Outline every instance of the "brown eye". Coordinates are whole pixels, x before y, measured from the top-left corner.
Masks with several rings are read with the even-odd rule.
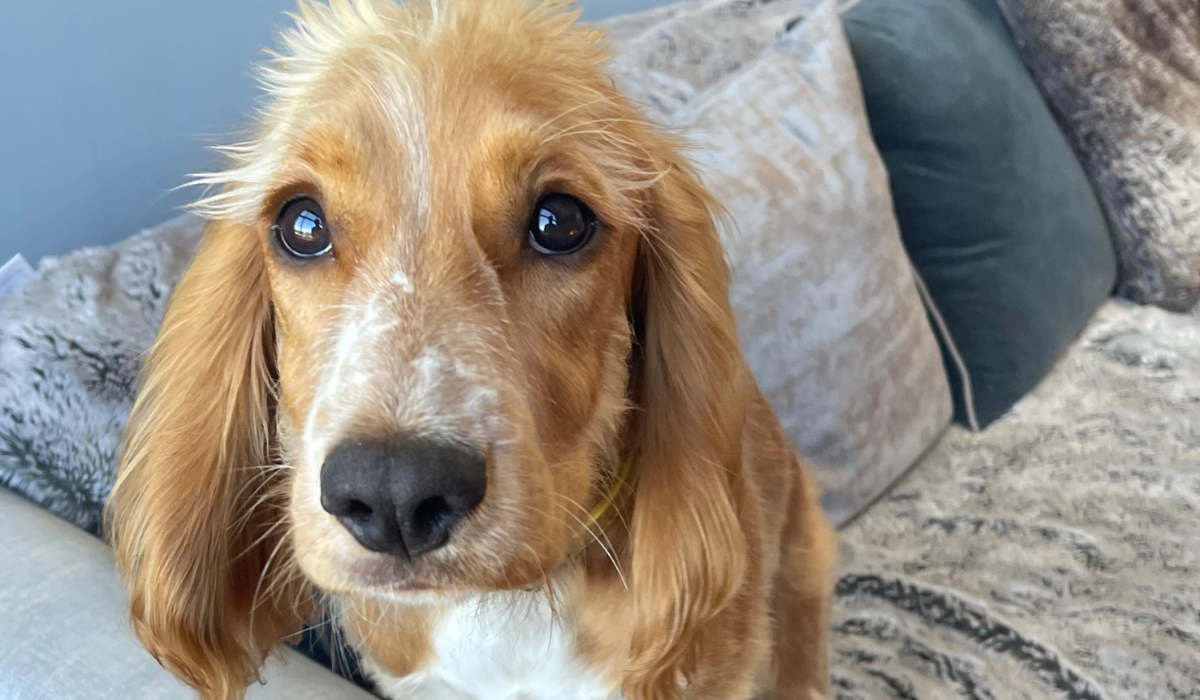
[[[541,199],[535,208],[533,217],[529,226],[529,238],[531,246],[540,253],[547,255],[563,255],[575,252],[583,248],[589,241],[596,227],[596,217],[590,208],[575,197],[562,194],[550,194]]]
[[[283,207],[272,230],[280,246],[291,256],[300,259],[310,259],[324,256],[332,250],[332,242],[322,207],[313,198],[301,197],[290,201]]]

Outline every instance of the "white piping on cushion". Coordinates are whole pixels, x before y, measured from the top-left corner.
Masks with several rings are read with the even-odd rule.
[[[937,327],[939,333],[958,372],[962,385],[963,401],[970,429],[975,432],[981,432],[974,405],[973,390],[969,371],[950,333],[947,326],[926,285],[915,266],[910,264],[915,282],[922,301]]]

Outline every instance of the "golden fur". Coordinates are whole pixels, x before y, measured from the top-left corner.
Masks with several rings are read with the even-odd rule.
[[[834,549],[813,482],[746,370],[728,300],[728,272],[712,217],[716,206],[680,153],[680,144],[642,119],[603,72],[608,57],[602,32],[578,25],[565,2],[335,0],[328,6],[303,2],[280,55],[263,72],[270,99],[254,139],[228,150],[234,167],[200,179],[220,189],[197,207],[215,220],[172,300],[145,369],[110,507],[111,535],[130,593],[136,633],[160,662],[210,700],[239,699],[272,649],[299,631],[319,603],[335,606],[349,639],[375,666],[401,678],[431,661],[430,635],[446,605],[473,592],[544,587],[558,614],[571,622],[576,653],[631,700],[739,700],[769,689],[782,699],[817,697],[827,689],[825,649]],[[318,476],[325,451],[346,436],[387,434],[399,430],[451,434],[488,454],[487,498],[446,547],[408,565],[361,548],[318,503]],[[593,207],[604,226],[591,247],[568,259],[543,260],[521,245],[530,209],[541,194],[574,193]],[[305,264],[286,259],[272,246],[269,229],[281,204],[297,192],[319,198],[335,233],[334,257]],[[583,552],[573,551],[583,516],[607,488],[623,459],[633,460],[632,482],[611,526]]]

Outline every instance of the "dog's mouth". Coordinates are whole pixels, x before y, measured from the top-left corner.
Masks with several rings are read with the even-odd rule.
[[[540,567],[516,567],[517,570],[461,573],[458,567],[396,561],[365,561],[343,569],[334,579],[322,582],[321,576],[309,576],[320,590],[328,595],[376,599],[385,602],[408,605],[444,603],[498,592],[539,590],[546,585],[553,570],[544,572]]]
[[[373,551],[363,546],[348,528],[328,513],[310,513],[308,517],[297,518],[295,553],[300,569],[314,586],[326,594],[375,598],[392,602],[413,604],[432,601],[442,601],[488,593],[541,588],[559,565],[558,548],[493,520],[495,516],[485,505],[448,533],[446,542],[433,550],[414,555],[407,551]]]

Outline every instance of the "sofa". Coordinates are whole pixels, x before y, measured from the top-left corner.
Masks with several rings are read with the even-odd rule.
[[[831,645],[832,696],[841,700],[976,698],[1193,699],[1200,688],[1200,292],[1200,219],[1190,218],[1200,126],[1200,9],[1184,0],[693,0],[609,21],[616,77],[652,118],[689,136],[705,180],[728,210],[723,226],[743,347],[756,377],[823,485],[825,508],[842,532]],[[102,514],[142,356],[205,225],[189,214],[116,244],[41,261],[35,271],[0,270],[0,486],[0,700],[193,697],[140,648],[127,628],[124,596],[102,537]],[[273,658],[251,698],[370,698],[347,652],[322,634]]]

